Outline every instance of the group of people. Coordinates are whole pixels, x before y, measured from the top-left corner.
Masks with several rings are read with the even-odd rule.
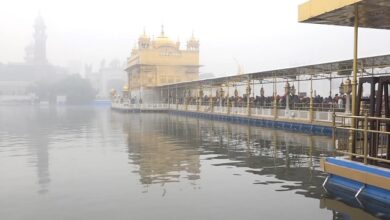
[[[214,106],[227,106],[229,102],[229,107],[247,107],[248,97],[244,94],[243,96],[219,97],[212,97],[205,95],[201,98],[193,97],[183,97],[175,99],[175,97],[171,97],[168,101],[168,97],[165,101],[165,103],[178,104],[182,104],[195,105],[199,104],[202,105],[210,105],[210,101],[212,101]],[[333,110],[344,110],[346,101],[346,96],[340,96],[337,94],[333,97],[324,97],[317,95],[313,97],[313,108],[320,111]],[[289,95],[288,100],[289,109],[299,109],[304,110],[310,108],[310,97],[304,96],[293,95]],[[274,96],[258,96],[254,97],[249,97],[250,106],[253,107],[271,108],[274,106],[275,102]],[[276,104],[278,108],[286,108],[287,102],[287,95],[282,96],[278,95],[276,97]]]

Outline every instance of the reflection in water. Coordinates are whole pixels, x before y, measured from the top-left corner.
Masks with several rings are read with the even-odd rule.
[[[71,131],[80,131],[81,126],[89,120],[91,119],[90,111],[86,111],[78,108],[74,109],[58,108],[51,108],[47,107],[39,108],[27,107],[21,115],[20,110],[16,111],[10,107],[10,109],[6,108],[1,108],[0,115],[2,116],[0,126],[0,133],[8,137],[7,140],[17,140],[14,143],[5,141],[3,146],[15,145],[16,148],[20,146],[19,142],[22,142],[31,156],[29,162],[31,166],[36,168],[37,182],[39,185],[38,193],[43,194],[48,193],[50,181],[49,160],[49,149],[51,144],[56,141],[55,139],[59,134]],[[16,154],[15,156],[21,156]]]
[[[378,219],[376,218],[375,217],[360,209],[347,205],[341,201],[335,199],[327,198],[326,197],[321,199],[320,208],[324,209],[328,209],[332,211],[333,215],[333,220],[356,219],[373,220]]]
[[[323,192],[321,185],[326,175],[318,170],[320,155],[326,155],[329,151],[331,142],[328,138],[319,136],[303,135],[270,129],[212,121],[208,121],[170,115],[166,117],[156,114],[139,114],[125,122],[125,131],[128,135],[129,157],[132,163],[139,166],[139,172],[142,184],[165,183],[179,180],[183,172],[187,172],[187,178],[193,180],[199,179],[200,166],[199,155],[209,155],[208,160],[213,160],[223,159],[228,162],[219,163],[214,166],[224,166],[247,167],[247,172],[264,176],[274,176],[278,181],[254,182],[253,184],[283,184],[278,191],[294,190],[296,194],[301,194],[307,197],[320,198]]]
[[[133,164],[137,165],[141,183],[146,185],[156,183],[179,182],[184,178],[190,180],[192,184],[196,185],[196,180],[199,180],[200,167],[199,154],[196,148],[192,148],[179,140],[176,139],[170,135],[177,133],[179,128],[167,118],[154,115],[154,117],[140,117],[136,120],[132,120],[127,123],[125,129],[128,134],[129,154],[129,158]]]
[[[0,219],[95,219],[256,219],[376,219],[370,213],[376,214],[377,206],[360,208],[355,200],[347,200],[325,195],[321,186],[325,176],[319,169],[319,158],[333,153],[330,138],[222,122],[165,114],[123,114],[104,109],[81,107],[66,108],[0,107],[0,208]]]
[[[319,158],[333,154],[330,138],[321,136],[306,135],[271,129],[214,121],[210,121],[173,115],[165,116],[158,114],[133,114],[124,124],[124,129],[128,136],[129,158],[131,163],[138,165],[138,171],[142,184],[166,183],[183,180],[179,179],[185,171],[188,179],[196,180],[201,177],[200,170],[201,158],[207,160],[224,161],[219,163],[214,163],[214,166],[236,167],[247,168],[245,172],[266,177],[272,177],[276,180],[258,180],[252,183],[260,186],[273,184],[277,185],[276,192],[291,191],[299,195],[310,198],[318,199],[321,207],[332,210],[334,219],[377,219],[360,209],[351,207],[340,201],[325,196],[322,184],[326,176],[323,172],[319,171]]]

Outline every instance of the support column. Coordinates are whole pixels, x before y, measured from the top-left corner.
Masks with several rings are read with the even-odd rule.
[[[298,77],[297,82],[298,83],[297,86],[298,84],[297,89],[297,94],[299,97],[300,89],[300,77],[298,74],[297,79]]]
[[[202,92],[203,94],[202,89],[200,86],[200,89],[198,91],[198,96],[197,101],[198,99],[197,106],[197,111],[200,111],[200,107],[202,104]]]
[[[277,88],[276,81],[276,77],[274,77],[273,88],[274,101],[273,103],[274,119],[276,120],[278,116],[277,115]]]
[[[309,110],[309,121],[312,122],[313,122],[314,117],[313,102],[313,75],[311,75],[310,80],[310,95]]]
[[[247,115],[250,116],[251,114],[250,99],[251,88],[250,83],[250,79],[248,79],[247,86]]]
[[[164,89],[160,88],[160,97],[159,102],[160,104],[164,102],[162,101],[163,99],[163,90]]]
[[[142,75],[143,77],[143,74],[139,73],[140,77],[139,92],[139,96],[138,103],[141,109],[143,107],[141,107],[143,103],[142,94],[143,79]]]
[[[219,95],[220,93],[219,98],[220,98],[219,101],[219,106],[222,112],[223,103],[224,93],[222,85],[223,86],[222,84],[220,90]]]
[[[133,82],[132,78],[133,78],[131,73],[131,76],[128,76],[129,82],[129,95],[130,103],[131,105],[132,94]]]
[[[188,101],[190,100],[188,100],[190,96],[190,90],[186,87],[185,89],[186,93],[185,91],[184,101],[185,107],[185,111],[188,111]]]
[[[290,85],[288,81],[289,80],[287,80],[285,88],[285,94],[286,104],[285,102],[286,106],[285,107],[286,115],[288,114],[290,109],[289,103],[290,99],[289,101],[290,89]]]
[[[354,48],[353,69],[352,90],[352,116],[356,116],[357,112],[356,97],[357,77],[358,65],[357,60],[358,62],[358,31],[359,21],[358,4],[355,4],[355,8],[354,29]],[[354,153],[356,148],[355,143],[355,132],[351,131],[350,139],[351,137],[349,152]],[[356,119],[353,118],[351,124],[352,128],[356,128]],[[350,158],[352,159],[352,155]]]
[[[355,116],[356,116],[357,111],[356,110],[356,100],[357,86],[357,80],[358,62],[357,64],[358,58],[358,31],[359,19],[358,10],[358,6],[356,3],[355,7],[354,36],[354,51],[353,70],[352,89],[352,115]],[[352,120],[353,128],[355,125],[355,120]]]
[[[177,84],[175,90],[176,90],[175,93],[176,106],[176,110],[178,110],[178,95]]]
[[[329,95],[332,99],[332,76],[330,72],[330,76],[329,80],[330,80],[329,88],[330,92],[329,90]]]
[[[227,113],[229,116],[230,112],[230,103],[229,88],[229,81],[227,84]]]
[[[199,88],[196,95],[196,111],[199,111],[200,107],[199,109],[199,101],[200,103],[199,96]]]
[[[213,110],[213,94],[212,96],[213,93],[213,89],[211,85],[210,94],[209,101],[210,113],[211,113],[215,112]]]
[[[168,109],[170,109],[170,88],[168,85]]]

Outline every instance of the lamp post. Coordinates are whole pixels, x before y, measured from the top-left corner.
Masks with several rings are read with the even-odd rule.
[[[260,91],[260,106],[263,107],[264,106],[264,102],[265,96],[264,98],[265,92],[262,84]]]
[[[338,103],[342,103],[343,100],[342,97],[345,93],[344,88],[345,87],[343,81],[342,81],[339,87],[339,90],[341,102]],[[342,104],[337,107],[342,108]]]
[[[237,107],[238,95],[238,91],[236,87],[234,86],[236,85],[232,85],[235,87],[234,94],[235,99],[234,103],[234,107]]]
[[[183,98],[185,109],[186,112],[188,109],[188,104],[190,93],[189,95],[190,91],[189,90],[187,91],[186,87],[184,90]]]
[[[291,93],[290,91],[291,95],[295,96],[296,94],[296,90],[294,85],[292,85],[291,89]]]
[[[250,102],[250,94],[251,92],[250,81],[248,78],[248,82],[246,90],[247,96],[247,113],[249,117],[251,115]]]
[[[277,115],[278,111],[277,113],[277,83],[276,85],[277,81],[275,75],[273,78],[273,96],[274,100],[273,100],[274,120],[276,120],[278,116]]]
[[[212,94],[213,92],[213,88],[211,84],[210,89],[210,95],[208,99],[209,101],[209,105],[210,111],[212,114],[214,110],[213,107],[214,109],[213,102],[213,98]]]
[[[229,82],[225,85],[227,85],[227,92],[226,96],[227,100],[227,114],[230,114],[230,104],[229,89],[230,91],[229,86]]]
[[[290,90],[291,88],[289,83],[287,80],[285,87],[285,91],[286,107],[287,112],[289,109],[289,102]]]
[[[293,99],[296,94],[296,89],[294,85],[295,84],[293,84],[290,90],[290,93],[292,96]],[[295,105],[294,99],[292,104]]]
[[[344,91],[346,94],[346,113],[351,113],[351,101],[352,85],[351,81],[348,77],[347,80],[345,82],[345,87]]]
[[[204,93],[203,94],[203,89],[201,86],[199,90],[199,95],[198,100],[199,98],[198,105],[198,111],[200,111],[200,106],[202,105],[202,101]]]
[[[314,108],[313,97],[313,75],[311,75],[310,78],[310,95],[309,110],[309,118],[310,122],[313,122],[314,118],[314,110],[313,106]]]
[[[345,94],[346,95],[345,112],[346,113],[351,113],[351,97],[350,97],[352,90],[352,84],[350,79],[348,77],[345,81],[345,83],[343,82],[341,82],[339,89],[340,94],[343,95]]]
[[[220,99],[220,106],[221,108],[223,104],[224,92],[223,88],[221,86],[220,90],[219,95],[220,93],[219,101]]]

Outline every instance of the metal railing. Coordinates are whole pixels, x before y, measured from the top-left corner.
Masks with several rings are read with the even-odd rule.
[[[379,165],[379,162],[390,166],[390,118],[359,116],[338,115],[334,114],[332,118],[333,132],[333,142],[337,152],[348,156],[353,160],[362,162],[365,164]],[[354,123],[355,127],[351,127]]]

